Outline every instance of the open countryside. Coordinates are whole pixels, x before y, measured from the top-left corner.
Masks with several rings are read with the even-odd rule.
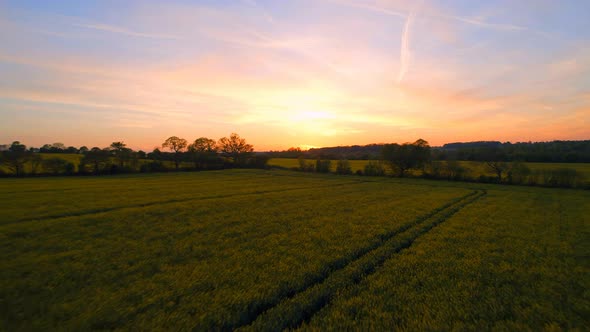
[[[113,1],[87,0],[0,0],[0,332],[99,331],[400,331],[404,332],[457,331],[590,331],[590,0],[531,1],[399,0],[149,0]]]
[[[590,191],[506,186],[420,180],[307,174],[287,171],[229,170],[221,171],[80,178],[4,179],[0,184],[2,256],[0,291],[2,327],[6,330],[81,329],[259,330],[344,328],[375,329],[450,329],[459,325],[466,329],[583,329],[588,326],[588,251]]]

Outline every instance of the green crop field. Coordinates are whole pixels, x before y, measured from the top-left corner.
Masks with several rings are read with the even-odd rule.
[[[586,163],[538,163],[528,162],[524,164],[532,171],[538,171],[564,169],[571,169],[579,173],[583,180],[590,183],[590,164]],[[488,168],[484,162],[468,161],[460,161],[459,165],[466,169],[467,173],[466,174],[468,178],[477,179],[480,175],[489,176],[495,176],[495,174],[492,170]],[[291,169],[300,167],[298,159],[288,158],[273,158],[269,160],[268,165],[273,166],[277,166],[283,168]],[[351,160],[349,161],[352,172],[356,172],[358,170],[364,170],[365,165],[370,162],[367,160]],[[331,171],[335,172],[336,168],[337,160],[331,160]],[[410,174],[417,175],[421,175],[420,171],[414,169]],[[308,158],[307,162],[313,163],[316,161]],[[391,171],[386,163],[384,163],[386,170]]]
[[[409,179],[324,175],[283,171],[227,170],[220,171],[93,177],[11,178],[0,179],[0,330],[234,330],[331,329],[388,330],[529,330],[590,329],[590,191],[523,187]]]

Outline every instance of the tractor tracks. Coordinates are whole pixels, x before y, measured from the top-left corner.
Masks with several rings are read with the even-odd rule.
[[[388,260],[409,247],[418,239],[465,207],[475,202],[487,194],[486,190],[474,190],[468,194],[452,201],[430,212],[395,230],[381,235],[376,243],[361,249],[346,259],[342,260],[331,266],[325,272],[301,287],[289,291],[263,303],[253,303],[248,306],[248,312],[241,315],[240,321],[228,324],[222,322],[215,328],[221,330],[232,330],[239,329],[261,331],[272,331],[296,328],[307,322],[319,311],[330,303],[340,291],[354,286],[373,273]]]

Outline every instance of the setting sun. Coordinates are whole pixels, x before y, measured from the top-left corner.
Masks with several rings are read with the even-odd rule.
[[[0,0],[0,331],[560,331],[590,331],[590,0],[35,0]]]

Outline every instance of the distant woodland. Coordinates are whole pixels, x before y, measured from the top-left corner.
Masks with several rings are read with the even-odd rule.
[[[25,146],[18,141],[0,147],[0,176],[79,175],[102,175],[123,173],[214,170],[233,168],[269,168],[268,161],[272,158],[286,158],[297,159],[298,167],[286,167],[295,171],[325,173],[333,172],[340,175],[353,174],[349,160],[366,160],[364,167],[355,171],[356,175],[377,176],[418,177],[456,181],[472,181],[476,182],[588,188],[590,184],[576,167],[557,166],[549,170],[530,169],[526,162],[567,163],[590,163],[590,141],[562,141],[527,143],[505,143],[490,141],[445,144],[441,147],[430,147],[427,141],[420,139],[412,143],[373,144],[362,146],[327,147],[303,151],[296,147],[284,151],[254,152],[254,147],[237,134],[233,133],[218,140],[202,137],[191,142],[175,136],[166,139],[161,145],[150,152],[132,150],[123,142],[113,142],[109,147],[67,147],[60,143],[46,144],[39,148]],[[480,169],[476,170],[460,162],[477,162]]]
[[[566,163],[590,163],[590,139],[581,141],[567,141],[503,143],[495,141],[462,142],[445,144],[441,147],[431,147],[431,160],[483,161],[506,161]],[[268,154],[274,158],[296,158],[303,156],[310,159],[321,158],[329,159],[370,160],[379,159],[383,148],[386,144],[371,144],[362,146],[360,145],[316,148],[305,151],[294,147],[284,151],[272,151]]]

